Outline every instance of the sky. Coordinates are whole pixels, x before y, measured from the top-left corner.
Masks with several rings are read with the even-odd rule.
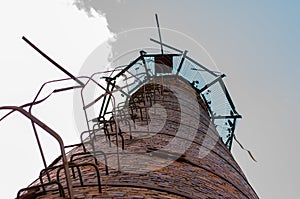
[[[9,105],[20,105],[32,101],[42,84],[46,81],[55,79],[66,78],[65,74],[55,68],[21,39],[23,35],[31,41],[56,61],[65,67],[73,74],[77,75],[86,58],[97,46],[112,35],[107,28],[107,23],[104,17],[97,17],[91,18],[71,5],[72,1],[53,0],[49,1],[31,0],[27,1],[3,1],[0,10],[1,19],[0,56],[1,69],[0,74],[0,106]],[[1,140],[0,149],[1,153],[0,176],[0,198],[15,198],[19,189],[26,187],[38,177],[39,172],[43,166],[30,122],[19,113],[15,113],[0,123]],[[74,123],[73,110],[73,92],[66,92],[52,97],[40,106],[33,109],[33,114],[51,127],[61,135],[66,144],[79,143],[79,137]],[[56,141],[39,129],[39,134],[44,150],[48,165],[59,155],[59,147]],[[63,85],[59,84],[48,86],[41,94],[41,99],[50,93],[53,89],[73,85],[75,84],[71,82]],[[7,112],[2,111],[0,116]],[[57,120],[58,115],[61,119]]]
[[[186,34],[202,45],[209,53],[217,65],[217,69],[226,74],[225,82],[236,106],[243,119],[238,122],[236,135],[240,142],[253,153],[258,162],[253,162],[249,156],[234,142],[232,152],[234,157],[244,172],[260,198],[294,198],[298,195],[300,172],[300,160],[299,153],[300,135],[297,124],[298,120],[300,93],[300,62],[299,58],[300,46],[300,15],[299,11],[300,5],[298,1],[224,1],[199,1],[195,0],[151,1],[132,0],[106,1],[93,1],[76,0],[78,6],[72,5],[73,0],[49,1],[28,0],[19,2],[5,1],[1,7],[0,68],[0,105],[19,105],[31,101],[44,81],[66,77],[27,45],[20,37],[25,36],[74,74],[79,74],[82,66],[89,55],[107,39],[122,32],[136,28],[155,27],[154,13],[158,13],[161,27],[172,29]],[[19,189],[25,187],[37,178],[38,172],[43,167],[32,131],[30,122],[19,114],[15,114],[0,123],[0,130],[3,141],[0,146],[1,159],[0,172],[0,198],[14,198]],[[72,92],[57,95],[33,110],[35,114],[61,134],[67,145],[78,141],[73,117]],[[45,149],[47,160],[49,164],[59,153],[57,144],[41,132],[41,139]],[[162,30],[164,40],[176,45],[176,40],[165,38],[168,34],[166,30]],[[122,49],[118,42],[113,42],[112,49]],[[55,86],[49,86],[43,96],[50,92]],[[58,116],[65,119],[57,121]],[[64,111],[56,107],[63,107]]]

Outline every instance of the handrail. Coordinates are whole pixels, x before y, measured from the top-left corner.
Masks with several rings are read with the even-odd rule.
[[[84,108],[83,109],[85,114],[86,124],[87,122],[88,131],[90,132],[89,120],[88,119],[86,109],[88,109],[84,107],[86,107],[83,95],[83,91],[86,86],[90,81],[96,84],[97,85],[107,93],[100,95],[101,96],[96,99],[100,98],[98,99],[100,100],[103,96],[108,95],[113,98],[112,99],[113,110],[116,110],[116,101],[114,95],[113,97],[113,92],[105,88],[93,79],[94,76],[98,74],[104,73],[106,72],[97,72],[93,74],[92,73],[91,77],[88,77],[88,81],[86,82],[82,88],[81,93],[82,103]],[[118,150],[119,152],[118,145],[117,143],[117,156],[118,166],[118,170],[120,170],[120,164],[119,155]],[[116,120],[116,126],[117,131],[119,131],[117,118]],[[116,136],[116,141],[118,144],[118,136]],[[92,143],[93,151],[95,151],[94,146]],[[93,104],[89,105],[92,106]]]
[[[27,111],[20,107],[14,106],[2,106],[1,108],[0,106],[0,110],[12,110],[20,112],[22,114],[34,123],[41,127],[43,129],[49,134],[57,140],[60,146],[61,153],[64,167],[66,178],[67,185],[69,196],[72,199],[74,199],[73,187],[72,186],[69,169],[69,165],[67,159],[62,138],[53,130],[44,123]]]
[[[41,103],[48,99],[52,94],[69,90],[83,87],[81,86],[76,86],[61,88],[53,90],[52,92],[42,99],[37,101],[37,99],[43,88],[48,84],[62,81],[73,80],[73,78],[66,78],[62,79],[58,79],[45,82],[40,88],[34,99],[31,103],[27,103],[21,106],[20,107],[24,108],[29,106],[29,113],[32,114],[32,110],[33,106]],[[33,129],[36,139],[42,160],[45,168],[47,168],[47,165],[43,150],[41,145],[39,137],[35,126],[33,122],[32,121],[32,125]],[[12,110],[2,117],[0,120],[1,121],[14,112],[16,110]],[[85,78],[83,77],[77,77],[80,78]],[[49,175],[48,178],[50,178]]]
[[[36,105],[36,101],[41,92],[46,85],[48,84],[62,81],[73,80],[73,78],[63,78],[65,79],[60,79],[48,81],[43,84],[40,88],[35,97],[32,103],[30,104],[29,109],[29,113],[32,114],[32,111],[33,105]],[[47,165],[43,150],[41,145],[37,130],[36,129],[34,122],[31,122],[34,132],[37,142],[39,150],[40,150],[40,155],[41,153],[43,163],[45,168],[47,168]],[[83,86],[72,86],[74,87],[69,87],[57,89],[53,90],[42,102],[49,98],[53,93],[61,92],[73,89],[80,88]],[[47,173],[48,179],[50,179],[50,177]],[[79,79],[77,78],[76,78],[77,80]]]

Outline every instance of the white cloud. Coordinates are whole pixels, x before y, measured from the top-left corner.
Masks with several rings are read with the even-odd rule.
[[[74,74],[77,74],[82,64],[91,51],[101,43],[109,38],[111,34],[107,28],[107,23],[105,18],[94,13],[94,17],[88,17],[84,11],[80,11],[74,6],[70,0],[50,0],[46,1],[34,0],[29,0],[25,1],[3,1],[0,8],[1,31],[0,44],[0,89],[1,93],[0,102],[0,106],[7,105],[18,105],[31,101],[41,84],[47,80],[67,77],[42,57],[24,42],[20,37],[25,36],[40,48],[47,54]],[[2,163],[0,167],[0,184],[5,185],[0,194],[0,198],[12,198],[16,197],[17,191],[26,186],[37,177],[40,169],[42,169],[42,163],[29,121],[19,115],[15,115],[0,123],[1,140],[5,140],[5,144],[0,145]],[[72,100],[72,92],[65,97],[52,100],[45,105],[38,107],[35,113],[49,124],[55,125],[55,130],[66,133],[61,136],[70,140],[74,139],[69,132],[74,130],[72,112],[72,104],[67,100]],[[46,136],[41,136],[42,142],[46,149],[47,160],[52,160],[58,153],[58,145]],[[65,110],[56,110],[54,106],[61,103],[65,105]],[[59,113],[61,120],[55,119]],[[1,111],[0,115],[4,115]]]

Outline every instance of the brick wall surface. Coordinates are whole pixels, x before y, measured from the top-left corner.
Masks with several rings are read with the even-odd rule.
[[[104,164],[104,156],[100,154],[94,154],[98,161],[97,168],[100,172],[101,179],[101,194],[98,189],[96,174],[92,166],[86,166],[81,168],[83,184],[92,186],[81,187],[74,187],[75,198],[215,198],[258,198],[242,171],[227,148],[222,142],[210,121],[207,108],[196,92],[185,80],[172,76],[154,79],[137,90],[131,97],[128,104],[129,109],[122,109],[120,116],[116,114],[124,141],[124,152],[121,148],[122,144],[121,136],[116,137],[116,126],[107,124],[106,139],[101,139],[104,135],[104,129],[99,130],[92,136],[96,136],[94,150],[98,151],[103,150],[103,146],[109,142],[107,135],[110,134],[111,147],[105,148],[108,165],[117,165],[116,143],[119,147],[120,170],[112,166],[108,167],[108,176]],[[177,131],[180,125],[188,132],[196,131],[196,136],[190,141],[188,148],[181,154],[168,150],[164,150],[167,145],[175,139],[179,140],[173,149],[180,148],[182,143],[186,144],[177,137]],[[139,127],[134,129],[134,125],[147,128],[147,124],[151,123],[155,126],[159,122],[155,122],[155,114],[159,115],[163,111],[166,115],[166,120],[163,126],[156,132],[149,131],[142,132]],[[93,156],[79,156],[73,163],[95,163]],[[37,198],[59,198],[58,191],[53,190]],[[77,153],[83,152],[83,147],[76,147],[68,153],[68,158]],[[80,185],[80,178],[75,168],[75,177],[72,182],[73,186]],[[135,160],[138,153],[150,155],[151,158]],[[207,151],[207,155],[203,157],[198,155],[202,146]],[[64,172],[59,173],[61,185],[65,186]],[[57,169],[49,173],[52,180],[57,178]],[[94,151],[87,139],[85,146],[88,151]],[[149,108],[158,103],[151,117]],[[192,113],[200,115],[196,125]],[[179,89],[180,96],[171,89],[175,87]],[[149,168],[154,160],[157,166],[153,168]],[[42,176],[43,181],[48,182],[47,175]],[[124,121],[135,120],[129,125]],[[38,179],[33,185],[41,184]],[[165,164],[166,160],[170,160],[167,166]],[[198,102],[193,104],[193,98]],[[25,198],[26,192],[23,192],[23,198]]]

